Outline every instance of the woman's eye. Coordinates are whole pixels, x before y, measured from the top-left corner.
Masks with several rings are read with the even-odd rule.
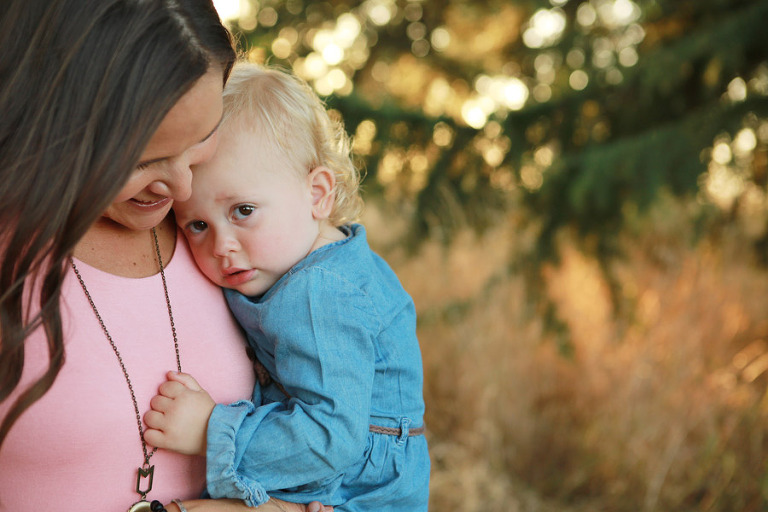
[[[256,208],[252,205],[245,204],[237,206],[234,210],[233,215],[235,219],[242,219],[249,216],[254,212]]]
[[[188,228],[190,232],[195,233],[199,233],[207,229],[207,224],[203,221],[193,221],[188,224]]]

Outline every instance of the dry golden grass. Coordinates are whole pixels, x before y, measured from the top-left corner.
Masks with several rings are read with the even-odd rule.
[[[560,240],[560,263],[546,266],[540,277],[561,321],[568,326],[573,353],[565,358],[530,301],[523,276],[504,271],[517,246],[525,242],[507,222],[484,236],[462,235],[447,249],[428,242],[415,258],[386,248],[393,229],[371,214],[365,220],[373,246],[391,263],[415,301],[421,317],[419,331],[424,360],[427,421],[432,458],[431,509],[473,511],[633,511],[768,511],[768,320],[768,273],[750,260],[747,244],[736,234],[688,248],[679,232],[648,232],[623,241],[627,256],[613,265],[624,308],[615,316],[606,281],[595,259],[577,250],[566,235]]]

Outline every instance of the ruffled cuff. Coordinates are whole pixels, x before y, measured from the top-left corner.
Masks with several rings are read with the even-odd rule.
[[[208,492],[212,498],[223,498],[242,499],[249,507],[256,507],[267,502],[269,498],[263,486],[257,482],[239,475],[236,470],[242,457],[242,447],[239,452],[236,445],[237,433],[248,415],[254,413],[255,407],[252,402],[242,400],[228,405],[216,405],[209,420],[207,439],[207,466],[206,475]]]

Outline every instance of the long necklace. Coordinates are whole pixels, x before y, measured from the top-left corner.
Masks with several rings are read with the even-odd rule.
[[[150,459],[157,450],[157,446],[149,451],[144,436],[144,431],[138,404],[132,384],[127,370],[117,346],[110,334],[73,260],[70,260],[71,266],[100,325],[116,356],[128,386],[133,404],[144,457],[142,466],[138,468],[136,484],[136,492],[140,495],[141,499],[129,508],[127,512],[149,512],[151,509],[146,497],[152,488],[154,469],[154,465],[150,465]],[[168,289],[158,239],[155,228],[151,228],[161,275],[174,343],[177,366],[178,371],[182,372],[181,367],[179,347]],[[146,480],[145,488],[142,488],[142,480]]]

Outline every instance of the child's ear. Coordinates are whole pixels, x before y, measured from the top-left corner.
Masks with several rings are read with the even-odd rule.
[[[324,166],[319,166],[310,171],[308,179],[312,200],[312,206],[313,218],[316,220],[326,220],[331,214],[335,201],[335,190],[336,180],[335,175],[332,170]]]

